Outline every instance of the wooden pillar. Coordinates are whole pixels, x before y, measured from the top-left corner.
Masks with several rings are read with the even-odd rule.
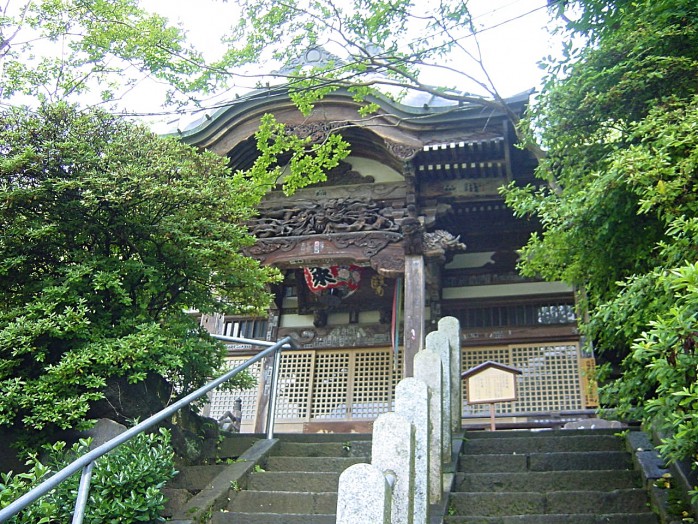
[[[413,360],[418,351],[422,350],[425,330],[425,268],[423,255],[405,255],[405,276],[404,283],[405,287],[404,300],[404,354],[403,377],[413,377]]]

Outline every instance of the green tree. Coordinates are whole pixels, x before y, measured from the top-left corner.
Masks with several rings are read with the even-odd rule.
[[[278,277],[276,272],[243,255],[241,250],[254,242],[244,226],[262,197],[276,181],[280,171],[270,167],[279,155],[308,157],[308,142],[288,135],[268,116],[259,135],[261,156],[250,171],[231,173],[224,158],[209,152],[200,152],[172,138],[164,139],[141,127],[99,111],[82,111],[64,104],[41,107],[36,113],[19,109],[0,112],[0,297],[0,424],[27,438],[45,439],[57,430],[82,426],[106,391],[150,380],[161,405],[203,384],[221,364],[221,346],[215,343],[184,310],[246,314],[264,311],[269,303],[268,284]],[[307,170],[311,177],[337,164],[338,158],[319,145]],[[286,180],[289,189],[302,183],[293,175]]]
[[[698,6],[691,0],[631,1],[582,0],[574,3],[581,11],[579,17],[569,21],[569,38],[583,36],[590,44],[578,49],[569,44],[565,59],[551,64],[546,84],[530,115],[531,126],[546,152],[536,172],[543,181],[555,180],[555,185],[519,188],[512,185],[506,190],[507,200],[519,215],[538,216],[543,226],[542,234],[533,236],[523,250],[520,267],[524,274],[563,280],[581,289],[581,311],[589,316],[582,328],[589,344],[602,353],[620,355],[622,376],[607,383],[601,396],[621,416],[655,422],[669,434],[662,448],[669,459],[693,457],[698,450],[696,367],[698,251],[697,185],[698,145]]]
[[[192,76],[202,65],[201,55],[187,43],[185,34],[181,29],[172,26],[161,16],[143,11],[136,0],[9,0],[3,4],[3,9],[0,13],[0,99],[16,99],[20,94],[29,97],[21,100],[39,100],[46,101],[69,100],[84,102],[86,94],[91,93],[94,103],[117,100],[145,77],[170,86],[171,94],[205,90],[206,85],[192,85]]]
[[[140,434],[95,462],[84,517],[84,523],[100,524],[110,522],[165,522],[161,514],[166,501],[161,489],[176,473],[169,433],[161,428],[160,433]],[[90,440],[81,440],[70,448],[60,441],[43,447],[41,460],[33,453],[27,463],[28,471],[19,473],[0,473],[0,507],[5,507],[34,487],[65,467],[78,456],[85,454],[89,449]],[[71,521],[81,474],[77,473],[67,479],[56,488],[9,520],[9,524],[33,524],[66,523]]]
[[[461,104],[475,103],[509,112],[511,120],[518,123],[519,116],[510,111],[489,75],[477,38],[478,30],[466,2],[455,0],[416,3],[409,0],[361,0],[350,2],[335,0],[282,1],[274,0],[237,0],[243,14],[237,24],[223,40],[227,50],[221,58],[202,71],[199,84],[213,84],[224,81],[251,64],[275,64],[279,68],[265,67],[259,79],[282,81],[287,85],[291,96],[301,111],[308,112],[316,101],[338,89],[347,89],[360,101],[366,101],[368,95],[377,93],[398,98],[411,90],[427,93]],[[324,59],[315,61],[302,60],[298,57],[310,48],[327,53]],[[427,82],[422,78],[449,78],[450,87]],[[534,140],[526,145],[536,154],[542,154]],[[367,115],[377,107],[367,102],[364,111]]]

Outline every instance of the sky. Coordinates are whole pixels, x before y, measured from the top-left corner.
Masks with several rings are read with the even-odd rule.
[[[469,6],[474,16],[475,25],[482,30],[479,39],[486,68],[499,92],[504,96],[510,96],[538,86],[543,73],[537,64],[545,56],[556,53],[558,44],[546,28],[550,23],[545,0],[470,0]],[[219,0],[196,0],[196,8],[192,9],[192,0],[141,0],[141,6],[149,10],[155,11],[182,25],[187,31],[189,39],[199,48],[206,50],[213,56],[222,49],[215,35],[220,35],[238,20],[238,9],[235,2],[223,2]],[[450,86],[452,80],[445,76],[433,79],[430,83]],[[151,105],[143,110],[153,109]],[[414,0],[418,2],[431,0]]]

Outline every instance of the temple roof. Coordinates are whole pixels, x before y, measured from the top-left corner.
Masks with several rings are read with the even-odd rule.
[[[338,90],[317,103],[315,108],[322,108],[322,120],[350,119],[354,125],[374,130],[384,137],[390,137],[390,133],[380,132],[378,127],[385,127],[385,121],[376,123],[379,119],[386,120],[394,127],[399,126],[417,139],[420,146],[463,141],[464,137],[447,131],[454,126],[461,127],[469,122],[481,121],[504,115],[491,101],[460,103],[425,92],[412,91],[399,102],[393,100],[386,96],[371,96],[366,102],[378,104],[380,118],[360,118],[356,112],[361,104],[353,100],[353,95],[345,90]],[[254,90],[245,95],[219,105],[214,109],[202,110],[166,123],[163,134],[176,136],[189,144],[216,149],[215,145],[222,134],[234,127],[246,123],[247,139],[253,135],[259,118],[266,113],[291,113],[295,109],[285,86],[270,87]],[[506,104],[517,112],[527,105],[531,90],[505,99]],[[439,140],[418,136],[435,127],[439,130]],[[293,120],[306,122],[319,120],[316,114],[305,118],[299,113]]]

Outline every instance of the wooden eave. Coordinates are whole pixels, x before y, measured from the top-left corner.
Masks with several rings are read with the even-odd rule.
[[[303,116],[291,101],[284,86],[256,91],[238,99],[210,114],[206,114],[183,130],[172,133],[187,143],[225,155],[234,155],[244,163],[257,152],[253,137],[263,114],[273,113],[277,120],[291,126],[312,126],[334,122],[347,125],[339,130],[354,146],[354,154],[375,158],[396,157],[399,161],[410,158],[424,150],[424,146],[446,141],[485,140],[501,138],[501,123],[507,114],[487,105],[471,105],[436,107],[415,107],[396,103],[385,98],[369,98],[367,102],[375,102],[380,108],[377,114],[364,118],[358,113],[362,104],[355,102],[350,93],[340,90],[319,101],[310,115]],[[527,103],[528,92],[506,100],[511,110],[520,113]],[[244,148],[246,153],[232,151],[240,147]],[[499,127],[493,130],[490,123]]]

